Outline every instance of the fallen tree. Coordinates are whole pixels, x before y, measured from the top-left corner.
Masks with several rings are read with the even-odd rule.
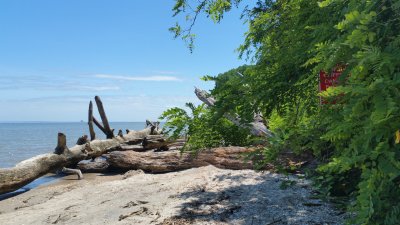
[[[132,170],[140,169],[149,172],[156,173],[177,171],[186,169],[212,165],[219,168],[226,169],[253,169],[252,161],[245,161],[243,157],[244,154],[254,152],[255,148],[235,147],[220,147],[211,149],[203,150],[195,155],[191,153],[183,153],[178,150],[155,152],[116,151],[106,155],[107,161],[110,165],[127,170]]]

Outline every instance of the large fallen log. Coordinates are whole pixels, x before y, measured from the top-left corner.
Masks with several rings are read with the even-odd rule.
[[[224,116],[236,125],[243,128],[249,129],[251,134],[257,136],[263,136],[270,137],[272,136],[272,132],[266,127],[261,118],[259,115],[255,116],[254,121],[250,123],[243,123],[239,117],[237,115],[225,114]],[[198,88],[195,88],[195,93],[198,99],[200,100],[208,106],[214,106],[216,102],[215,98],[211,96],[205,91]]]
[[[111,139],[103,140],[95,140],[83,145],[77,145],[71,148],[66,147],[66,138],[64,134],[60,133],[58,136],[58,143],[54,153],[43,154],[21,162],[12,168],[8,168],[0,169],[0,194],[13,191],[18,189],[38,178],[50,172],[52,172],[71,165],[75,165],[82,160],[94,158],[110,151],[110,149],[116,148],[121,145],[134,140],[142,139],[148,135],[153,134],[158,134],[159,130],[155,130],[154,127],[148,127],[141,131],[131,131],[122,137],[118,136]]]
[[[99,159],[100,157],[93,160],[88,160],[82,161],[77,164],[77,168],[81,170],[82,172],[87,173],[98,173],[107,172],[109,168],[109,163],[105,161],[107,160],[101,159]]]
[[[244,161],[243,154],[255,151],[255,148],[235,147],[220,147],[201,151],[196,155],[189,153],[183,153],[179,150],[156,152],[145,152],[123,151],[115,151],[105,155],[108,163],[112,166],[126,170],[139,169],[149,172],[155,173],[159,173],[177,171],[192,168],[200,167],[209,165],[213,165],[219,168],[228,169],[252,169],[253,165],[251,161]]]

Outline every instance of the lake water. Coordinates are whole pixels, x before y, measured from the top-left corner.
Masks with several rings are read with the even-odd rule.
[[[67,146],[71,147],[75,145],[78,138],[85,134],[89,135],[88,126],[86,122],[66,123],[50,123],[41,122],[37,123],[0,123],[0,168],[12,167],[19,162],[37,155],[47,153],[53,152],[57,144],[57,137],[59,131],[65,134],[67,138]],[[110,122],[110,126],[115,129],[115,135],[118,131],[121,128],[125,134],[125,129],[136,130],[142,130],[145,126],[145,122]],[[96,137],[98,139],[105,139],[105,135],[95,127]]]

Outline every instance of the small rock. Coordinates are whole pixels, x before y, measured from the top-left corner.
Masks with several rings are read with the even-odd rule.
[[[124,174],[122,179],[126,179],[136,175],[143,174],[144,174],[144,171],[139,169],[140,170],[130,170]]]

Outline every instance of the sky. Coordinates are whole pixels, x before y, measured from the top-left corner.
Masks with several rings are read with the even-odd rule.
[[[197,35],[194,52],[190,53],[181,39],[175,39],[168,29],[178,21],[183,22],[182,18],[172,18],[174,0],[84,0],[39,0],[0,0],[0,122],[19,121],[59,121],[67,122],[87,120],[88,103],[97,95],[102,99],[109,121],[143,121],[147,119],[156,120],[164,110],[173,107],[183,107],[186,102],[199,103],[193,92],[195,86],[208,90],[212,88],[214,84],[198,79],[204,75],[214,75],[242,65],[247,62],[238,58],[238,53],[234,50],[243,42],[246,26],[240,19],[240,10],[236,9],[226,15],[220,24],[215,24],[203,15],[197,21],[193,30]]]

